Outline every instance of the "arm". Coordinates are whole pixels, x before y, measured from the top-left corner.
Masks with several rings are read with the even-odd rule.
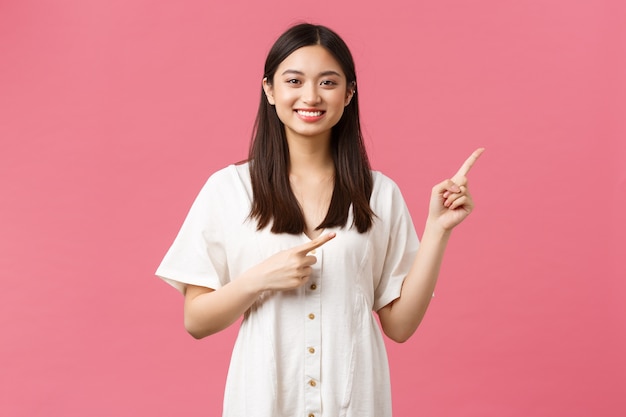
[[[433,294],[446,246],[451,232],[442,229],[428,220],[427,222],[416,257],[408,274],[404,281],[400,297],[378,311],[383,330],[388,337],[397,342],[404,342],[413,334],[423,319]]]
[[[192,285],[187,285],[185,290],[184,313],[184,324],[186,329],[194,338],[199,339],[218,332],[226,328],[236,321],[255,301],[260,293],[247,278],[241,277],[229,283],[217,291],[209,288]]]
[[[452,179],[444,181],[433,188],[428,217],[418,252],[411,268],[403,284],[400,297],[378,311],[383,330],[393,341],[402,342],[408,340],[418,327],[424,316],[430,302],[438,277],[443,257],[452,229],[466,218],[473,209],[474,204],[467,188],[467,173],[484,149],[480,149],[474,152]]]
[[[192,336],[199,339],[220,331],[234,323],[258,298],[265,291],[281,291],[295,289],[305,284],[308,280],[311,273],[311,266],[316,262],[316,258],[308,253],[335,237],[335,233],[329,233],[307,243],[288,250],[282,251],[272,256],[260,264],[248,270],[236,279],[216,290],[192,285],[187,285],[185,293],[184,312],[184,319],[185,327]]]

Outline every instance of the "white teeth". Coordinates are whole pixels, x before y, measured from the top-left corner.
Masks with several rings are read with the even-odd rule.
[[[312,117],[321,116],[323,112],[319,111],[311,111],[297,110],[297,113],[303,116],[308,117]]]

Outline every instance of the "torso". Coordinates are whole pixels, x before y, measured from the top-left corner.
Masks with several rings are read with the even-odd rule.
[[[317,228],[325,218],[329,208],[334,186],[334,176],[325,176],[321,178],[308,177],[304,176],[298,177],[291,174],[290,179],[292,190],[300,206],[304,216],[306,227],[305,234],[311,239],[315,239],[324,231]]]
[[[391,390],[384,341],[373,312],[400,296],[403,278],[410,268],[417,250],[417,241],[407,208],[395,183],[375,172],[371,203],[376,216],[368,233],[359,233],[352,225],[353,217],[350,211],[346,227],[332,228],[338,236],[318,249],[309,282],[295,290],[264,293],[244,316],[234,348],[225,390],[224,417],[270,416],[287,417],[302,415],[356,417],[391,417]],[[258,230],[255,222],[249,219],[252,191],[248,164],[241,164],[215,173],[203,188],[157,274],[184,287],[185,283],[219,289],[276,253],[306,243],[304,234],[273,234],[270,227]],[[330,179],[325,186],[307,181],[295,181],[307,218],[308,232],[315,229],[327,211],[332,191]],[[326,195],[326,204],[308,204],[310,198]]]

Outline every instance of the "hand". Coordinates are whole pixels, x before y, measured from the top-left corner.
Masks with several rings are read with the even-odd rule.
[[[268,290],[276,290],[281,291],[295,289],[305,284],[308,280],[312,271],[311,266],[316,263],[317,259],[314,255],[314,250],[320,247],[335,237],[336,233],[328,233],[302,245],[286,250],[277,253],[260,264],[253,268],[253,275],[257,281],[261,286],[261,291]]]
[[[466,160],[456,174],[450,179],[444,181],[434,187],[432,191],[429,212],[429,220],[434,221],[447,231],[451,230],[460,223],[470,214],[474,207],[474,203],[468,189],[468,185],[467,174],[483,152],[485,148],[479,148]]]

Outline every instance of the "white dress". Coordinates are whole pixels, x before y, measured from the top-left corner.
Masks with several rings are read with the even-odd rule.
[[[379,172],[373,172],[374,185],[370,203],[375,215],[373,227],[363,235],[354,228],[333,228],[338,235],[316,251],[317,262],[307,285],[296,290],[264,293],[245,315],[233,351],[225,391],[223,417],[391,417],[391,392],[387,358],[382,336],[373,312],[399,297],[402,284],[416,254],[418,241],[409,212],[396,184]],[[256,222],[248,220],[252,195],[248,164],[228,166],[212,175],[197,197],[179,233],[155,274],[182,291],[186,283],[217,289],[275,253],[310,241],[306,235],[272,234],[268,228],[257,232]],[[352,224],[351,213],[347,225]]]

